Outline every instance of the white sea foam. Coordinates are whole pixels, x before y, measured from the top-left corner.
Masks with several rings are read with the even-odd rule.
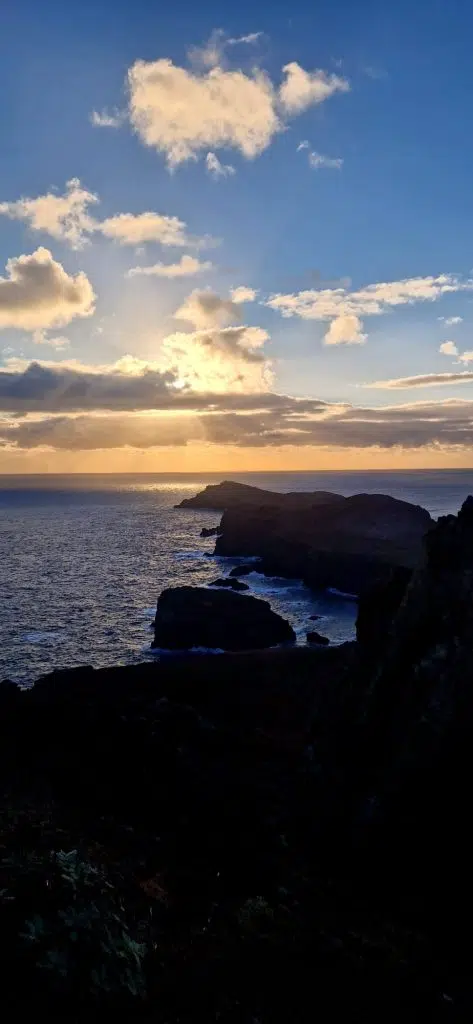
[[[66,638],[66,634],[63,632],[41,631],[34,631],[23,634],[22,639],[29,643],[58,643]]]
[[[208,557],[209,552],[203,550],[201,551],[179,551],[173,552],[173,556],[175,560],[180,561],[197,560],[201,560]]]
[[[341,591],[336,588],[327,588],[327,592],[334,596],[349,600],[358,601],[359,599],[359,595],[351,593]]]

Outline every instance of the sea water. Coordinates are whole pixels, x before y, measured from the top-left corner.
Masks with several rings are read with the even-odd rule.
[[[207,585],[239,561],[211,557],[215,539],[201,539],[200,529],[218,524],[220,516],[217,512],[173,508],[183,499],[224,478],[224,474],[128,475],[0,476],[0,679],[9,678],[27,686],[48,670],[87,664],[98,666],[135,663],[155,657],[150,648],[157,597],[164,587],[183,584]],[[434,517],[456,512],[473,487],[473,471],[268,473],[232,474],[230,478],[276,491],[332,490],[343,494],[383,492],[426,507]],[[337,644],[353,637],[357,602],[333,592],[315,594],[297,580],[269,579],[255,572],[246,577],[250,594],[270,601],[272,607],[291,622],[301,643],[308,630],[315,628]],[[319,622],[311,622],[311,615],[321,615]]]

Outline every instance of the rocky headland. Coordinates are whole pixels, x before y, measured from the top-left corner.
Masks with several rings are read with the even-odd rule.
[[[95,671],[88,667],[50,674],[27,692],[7,683],[0,686],[0,768],[4,797],[0,826],[0,891],[5,1003],[17,1013],[44,1012],[63,1020],[124,1019],[190,1023],[197,1019],[266,1024],[340,1019],[470,1020],[473,1004],[471,973],[471,867],[473,848],[469,818],[470,783],[473,766],[473,498],[458,513],[428,524],[416,565],[407,540],[427,519],[383,500],[383,545],[388,525],[401,557],[360,596],[357,642],[337,647],[307,646],[196,657],[166,657],[154,663]],[[205,591],[243,603],[251,600],[232,591]]]
[[[348,498],[327,492],[280,494],[228,481],[218,485],[212,485],[196,496],[184,500],[179,507],[199,509],[224,509],[216,538],[215,553],[228,556],[259,556],[258,570],[269,575],[299,578],[315,589],[334,588],[347,593],[358,594],[374,585],[376,581],[387,582],[395,568],[412,570],[421,556],[423,538],[432,524],[431,515],[422,507],[381,494],[358,494]]]

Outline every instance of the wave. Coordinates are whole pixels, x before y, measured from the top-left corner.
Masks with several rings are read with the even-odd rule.
[[[171,649],[160,647],[146,648],[151,655],[159,656],[174,657],[181,657],[190,654],[196,655],[221,654],[225,653],[224,649],[218,648],[212,648],[195,646],[190,648],[175,649]]]
[[[23,634],[22,639],[28,643],[61,642],[66,638],[66,634],[64,632],[42,631],[34,631]]]
[[[179,551],[173,552],[173,558],[177,561],[197,560],[201,560],[209,556],[209,552],[204,550],[198,551],[192,550],[194,551]]]
[[[329,587],[326,592],[334,596],[349,600],[355,601],[359,601],[359,595],[351,593],[341,591],[336,588]]]

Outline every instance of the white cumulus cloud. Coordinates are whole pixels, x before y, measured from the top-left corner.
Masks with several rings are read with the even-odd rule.
[[[130,118],[132,125],[143,142],[165,154],[168,164],[172,167],[197,156],[202,149],[229,147],[237,148],[248,158],[254,157],[266,149],[275,133],[280,130],[281,124],[275,108],[273,87],[268,77],[260,70],[249,76],[240,70],[228,71],[216,66],[202,76],[175,65],[168,59],[161,59],[154,62],[138,61],[129,69]]]
[[[285,117],[299,114],[310,106],[324,102],[336,92],[347,92],[351,86],[345,78],[319,70],[308,72],[294,61],[283,67],[283,81],[278,88],[263,70],[256,68],[247,73],[240,69],[227,69],[221,66],[224,46],[256,41],[257,33],[229,41],[219,32],[214,34],[203,49],[194,48],[192,55],[193,61],[205,66],[203,71],[189,69],[176,65],[169,57],[153,61],[138,60],[128,70],[129,117],[132,126],[144,144],[154,148],[164,155],[170,168],[197,157],[204,149],[215,155],[215,150],[234,147],[248,160],[258,156],[269,146],[274,136],[285,128]]]
[[[184,222],[174,216],[167,216],[148,211],[140,214],[120,213],[104,220],[96,225],[96,229],[106,236],[122,244],[137,245],[148,242],[158,242],[165,246],[181,247],[191,244],[186,232]]]
[[[6,277],[0,277],[0,328],[18,328],[28,330],[45,329],[66,325],[76,317],[87,317],[93,313],[95,297],[91,283],[84,272],[80,272],[74,276],[67,273],[62,265],[54,260],[50,251],[40,246],[32,255],[24,255],[8,260],[6,267]]]
[[[91,215],[89,207],[99,202],[99,196],[83,187],[79,179],[75,178],[67,182],[64,194],[52,192],[32,198],[24,198],[11,202],[0,202],[0,215],[26,222],[32,230],[44,232],[56,239],[67,242],[74,248],[81,248],[93,233],[99,233],[121,244],[139,245],[148,242],[156,242],[165,246],[181,247],[190,246],[199,248],[216,243],[210,238],[194,238],[188,234],[186,223],[177,217],[148,211],[137,214],[121,212],[100,221]]]
[[[329,322],[342,318],[381,315],[395,307],[427,301],[436,301],[444,295],[450,293],[473,290],[473,279],[464,280],[452,274],[443,274],[436,276],[421,277],[371,284],[358,290],[350,290],[345,287],[306,290],[290,294],[273,294],[265,304],[277,311],[284,317],[296,316],[306,320]]]
[[[279,97],[284,110],[291,114],[300,113],[312,105],[320,104],[337,92],[347,92],[350,88],[348,81],[344,78],[335,74],[331,74],[319,69],[312,72],[305,71],[297,62],[290,62],[282,68],[285,78],[279,89]]]
[[[95,223],[89,212],[89,207],[99,201],[97,195],[82,187],[79,178],[73,178],[66,183],[66,190],[62,196],[53,191],[34,198],[22,198],[16,201],[0,203],[0,215],[26,222],[32,230],[46,233],[55,239],[67,241],[74,247],[78,248],[83,245],[87,237],[95,228]]]
[[[440,344],[439,351],[443,354],[449,356],[458,356],[458,350],[456,344],[452,341],[446,341]]]
[[[362,331],[362,323],[358,316],[351,314],[339,316],[331,322],[331,323],[324,340],[326,345],[351,344],[363,344],[366,340],[366,335]]]
[[[258,291],[248,286],[240,285],[240,286],[233,288],[230,293],[232,302],[237,303],[253,302],[256,299]]]

